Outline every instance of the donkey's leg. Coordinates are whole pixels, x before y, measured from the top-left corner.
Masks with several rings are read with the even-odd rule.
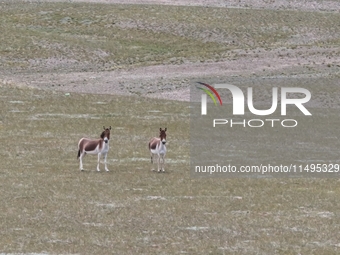
[[[98,173],[100,171],[99,166],[100,161],[101,153],[98,153],[98,157],[97,168]]]
[[[109,169],[107,167],[107,153],[105,153],[104,158],[105,169],[108,173]]]
[[[156,170],[154,169],[154,165],[153,162],[154,164],[153,160],[153,156],[154,156],[152,152],[150,152],[151,160],[151,171],[152,171]]]
[[[158,171],[159,173],[161,171],[160,166],[161,161],[160,163],[160,161],[161,157],[159,153],[158,155]]]
[[[162,171],[165,172],[165,166],[164,168],[165,162],[165,154],[163,154],[162,157]]]
[[[84,171],[83,166],[82,160],[85,154],[83,151],[82,154],[81,152],[79,157],[80,165],[80,171]]]

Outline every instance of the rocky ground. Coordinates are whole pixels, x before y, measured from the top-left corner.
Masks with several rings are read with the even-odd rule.
[[[257,0],[253,1],[249,0],[69,0],[69,2],[91,2],[98,3],[98,2],[111,4],[115,3],[124,4],[146,4],[167,5],[190,6],[222,7],[235,8],[247,8],[270,9],[291,9],[309,11],[338,11],[340,8],[340,2],[332,0],[328,1],[320,0],[303,0],[299,1],[293,0]],[[54,2],[57,0],[45,0],[45,2]],[[64,0],[58,0],[61,1],[66,1]]]
[[[340,60],[339,47],[318,45],[309,46],[309,43],[323,39],[320,34],[306,32],[291,39],[296,41],[299,46],[294,48],[279,47],[275,48],[258,48],[250,51],[241,49],[232,50],[229,55],[231,57],[216,61],[195,62],[171,61],[176,64],[168,64],[140,67],[126,68],[122,70],[71,72],[48,71],[35,73],[33,68],[29,72],[25,71],[15,72],[11,70],[5,71],[1,78],[1,82],[19,84],[32,87],[54,89],[71,92],[129,95],[140,95],[168,99],[189,101],[189,87],[197,81],[214,82],[227,82],[231,76],[240,83],[251,83],[252,80],[267,77],[271,78],[284,79],[288,77],[307,77],[313,79],[319,77],[337,77],[339,73]],[[103,2],[101,3],[176,5],[239,8],[270,9],[283,10],[289,9],[313,12],[335,12],[340,10],[340,3],[336,1],[313,1],[309,0],[299,1],[267,0],[250,1],[242,0],[231,0],[227,1],[217,0],[210,1],[200,0],[183,0],[179,1],[157,0],[126,1],[118,0],[71,0],[71,2]],[[43,63],[47,70],[58,70],[59,66],[72,66],[72,63],[64,62],[59,59],[50,59]]]

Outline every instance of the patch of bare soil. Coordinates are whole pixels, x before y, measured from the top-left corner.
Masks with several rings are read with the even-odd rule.
[[[189,63],[174,65],[161,65],[110,71],[74,72],[67,71],[67,66],[72,65],[72,61],[66,63],[58,59],[50,59],[45,63],[38,63],[46,66],[46,71],[37,73],[33,69],[29,72],[8,72],[3,74],[0,80],[5,83],[13,83],[37,88],[59,90],[67,92],[127,95],[136,95],[184,101],[189,101],[189,87],[197,81],[212,82],[230,82],[230,77],[237,78],[239,82],[251,83],[253,79],[266,78],[285,80],[289,77],[305,77],[313,79],[320,77],[327,77],[331,78],[338,77],[340,73],[340,47],[306,46],[308,42],[315,41],[318,35],[313,34],[306,37],[302,35],[290,39],[301,45],[293,49],[284,47],[273,49],[233,50],[229,58],[219,62]],[[74,2],[93,2],[129,4],[159,4],[171,5],[204,6],[246,8],[285,9],[293,9],[305,11],[332,11],[340,9],[340,1],[318,1],[306,0],[300,1],[266,0],[249,1],[243,0],[231,0],[227,1],[217,0],[142,0],[138,1],[130,0],[70,0]],[[58,68],[66,65],[66,70]],[[35,62],[30,64],[34,66]]]
[[[258,49],[248,52],[242,50],[234,51],[235,58],[221,62],[199,63],[187,63],[179,65],[166,65],[150,66],[126,70],[122,70],[95,72],[73,72],[19,73],[10,73],[3,75],[2,82],[20,84],[34,88],[59,90],[67,92],[108,94],[123,95],[137,95],[151,97],[185,101],[189,101],[189,87],[197,81],[212,82],[227,82],[230,77],[236,78],[242,81],[242,79],[248,83],[255,79],[270,77],[283,80],[291,76],[298,77],[316,78],[321,77],[333,77],[340,74],[340,55],[335,52],[340,52],[339,48],[333,49],[314,47],[299,47],[295,49],[282,48],[273,50]]]
[[[328,1],[324,0],[301,0],[299,1],[293,0],[230,0],[66,0],[72,2],[85,2],[114,4],[145,4],[166,5],[189,6],[196,6],[219,7],[237,8],[276,9],[290,9],[308,11],[339,11],[340,7],[340,2],[332,0]],[[45,0],[45,2],[62,1],[67,1],[65,0]],[[30,1],[35,1],[33,0],[27,0]]]

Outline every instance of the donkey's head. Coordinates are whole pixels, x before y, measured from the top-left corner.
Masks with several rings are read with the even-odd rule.
[[[104,130],[101,134],[101,136],[100,136],[104,141],[105,143],[109,143],[108,142],[110,138],[110,134],[111,126],[109,128],[105,128],[105,126],[103,126]]]
[[[162,143],[165,144],[166,142],[166,133],[167,129],[166,127],[163,131],[162,128],[160,128],[160,137],[159,135],[160,138]]]

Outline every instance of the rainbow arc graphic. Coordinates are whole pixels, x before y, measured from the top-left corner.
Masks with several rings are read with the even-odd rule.
[[[212,93],[210,92],[213,92],[215,94],[219,101],[220,105],[222,105],[222,101],[220,96],[216,90],[215,88],[208,84],[200,82],[197,82],[197,83],[206,87],[210,89],[211,91],[208,90],[208,89],[200,87],[197,87],[198,89],[203,90],[206,94],[210,96],[210,97],[214,103],[216,106],[217,104],[217,103],[216,99]]]
[[[199,84],[206,87],[200,87],[196,86],[196,88],[201,90],[205,92],[206,94],[202,94],[201,103],[201,108],[202,106],[201,113],[202,115],[206,115],[207,111],[207,95],[211,98],[215,105],[217,105],[217,101],[215,97],[216,96],[218,100],[220,105],[222,106],[222,101],[220,96],[216,90],[215,88],[208,84],[200,82],[196,82]]]

